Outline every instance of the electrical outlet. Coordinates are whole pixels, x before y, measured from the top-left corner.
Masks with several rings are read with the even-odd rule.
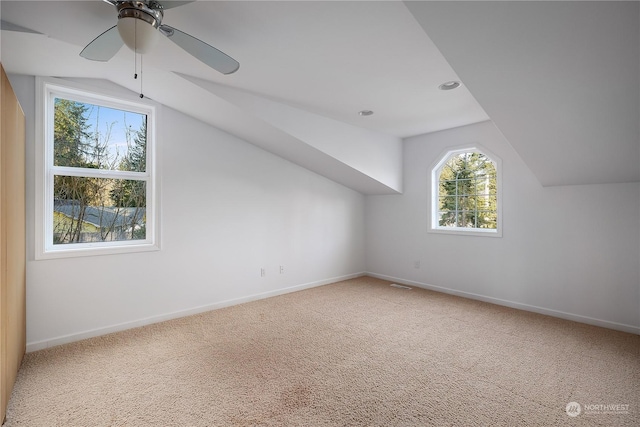
[[[414,261],[414,267],[415,269],[419,269],[420,267],[420,262],[421,261],[418,260]]]
[[[266,275],[266,270],[265,268],[261,268],[260,272],[261,276],[261,277],[265,277]]]
[[[282,265],[280,265],[280,270],[279,268],[280,274],[284,274],[284,266]]]

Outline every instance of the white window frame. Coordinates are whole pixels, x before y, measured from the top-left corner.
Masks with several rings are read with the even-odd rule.
[[[160,250],[160,221],[158,173],[156,154],[158,143],[156,128],[160,108],[150,100],[139,100],[132,96],[120,95],[116,96],[77,83],[59,79],[36,77],[36,97],[35,192],[35,260],[84,256],[105,255]],[[54,174],[62,174],[69,176],[144,180],[146,184],[146,239],[140,240],[76,243],[53,245],[53,213],[54,209],[53,180]],[[99,169],[91,170],[57,166],[53,165],[53,136],[54,98],[61,98],[144,114],[147,116],[146,172],[115,171]]]
[[[440,155],[437,162],[432,166],[430,177],[431,181],[430,210],[430,214],[428,231],[432,233],[449,234],[472,236],[502,237],[502,226],[503,222],[502,207],[502,162],[500,158],[485,148],[477,144],[449,149]],[[495,167],[496,171],[496,175],[497,217],[496,229],[469,228],[467,227],[452,227],[440,226],[438,222],[439,190],[439,179],[442,169],[452,156],[468,152],[474,152],[484,155],[491,160]]]

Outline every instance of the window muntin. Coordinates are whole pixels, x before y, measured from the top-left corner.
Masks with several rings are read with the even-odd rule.
[[[490,156],[475,148],[467,148],[447,152],[432,171],[432,194],[431,231],[450,232],[465,234],[476,234],[501,235],[500,200],[500,163],[494,156]]]
[[[36,215],[37,258],[150,250],[158,248],[155,200],[154,163],[154,106],[112,98],[50,83],[43,82],[44,105],[42,134],[44,143],[37,154],[43,173],[37,191],[43,202],[36,204],[42,208]]]

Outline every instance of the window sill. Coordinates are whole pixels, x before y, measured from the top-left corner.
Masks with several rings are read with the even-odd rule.
[[[160,249],[159,245],[148,243],[138,243],[136,244],[105,246],[98,246],[92,247],[88,244],[81,247],[71,248],[67,246],[61,248],[51,249],[37,253],[35,257],[36,260],[42,260],[93,256],[126,254],[142,252],[159,251]]]
[[[452,227],[447,228],[431,228],[427,231],[430,233],[439,234],[444,234],[465,236],[486,237],[494,237],[502,238],[502,230],[484,229],[475,229]]]

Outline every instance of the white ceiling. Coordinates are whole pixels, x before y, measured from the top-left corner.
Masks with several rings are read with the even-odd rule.
[[[197,102],[182,95],[193,92],[193,84],[180,74],[237,89],[373,132],[398,138],[480,122],[491,117],[544,185],[640,181],[639,78],[640,70],[637,2],[605,2],[607,7],[585,7],[584,3],[570,2],[580,9],[558,8],[551,2],[520,2],[274,1],[199,1],[166,11],[164,22],[204,40],[237,59],[241,65],[239,72],[223,77],[164,39],[144,60],[143,91],[146,96],[235,134],[235,129],[218,118],[228,116],[226,111],[205,108],[210,93]],[[38,35],[2,30],[1,60],[8,73],[106,79],[136,92],[140,90],[139,81],[133,80],[133,53],[124,47],[109,63],[92,62],[77,56],[84,46],[116,22],[115,8],[102,1],[1,1],[1,19],[46,34]],[[454,91],[438,91],[438,84],[461,78],[464,86]],[[376,112],[372,117],[359,117],[356,112],[367,108]],[[244,138],[260,146],[259,135],[242,134]],[[331,164],[321,174],[331,177]]]
[[[408,7],[491,118],[544,186],[594,184],[640,181],[640,3],[636,1],[554,1],[509,1],[505,2],[406,2]]]
[[[208,42],[238,60],[242,66],[236,74],[223,76],[188,55],[166,39],[143,60],[147,75],[157,70],[174,71],[254,92],[344,122],[400,137],[404,137],[486,120],[487,116],[465,88],[451,94],[437,90],[439,83],[458,78],[402,2],[282,1],[204,1],[200,0],[165,12],[164,22]],[[8,72],[78,77],[102,77],[138,91],[133,75],[133,54],[125,47],[110,62],[96,64],[78,57],[80,50],[100,33],[116,23],[116,9],[103,1],[4,1],[2,5],[2,19],[46,34],[49,38],[3,31],[3,61]],[[147,86],[143,89],[147,96],[158,98],[157,91],[173,91],[173,88]],[[363,118],[356,114],[363,109],[375,110],[375,116]],[[179,89],[162,97],[170,104],[170,96],[180,97]],[[43,56],[53,60],[42,61]]]

